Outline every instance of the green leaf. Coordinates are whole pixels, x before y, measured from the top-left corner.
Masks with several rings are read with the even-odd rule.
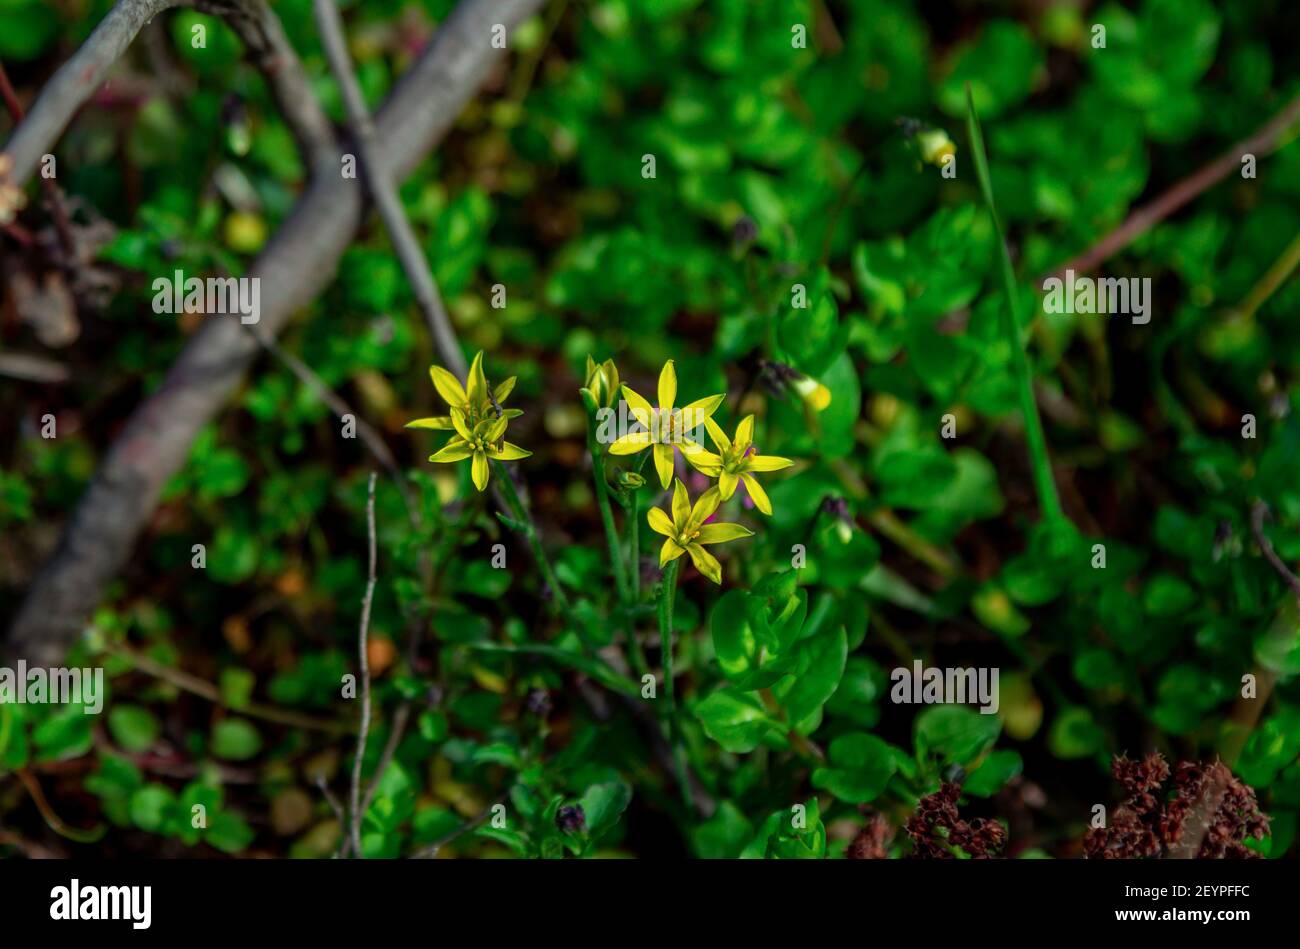
[[[837,689],[844,672],[847,656],[847,634],[843,627],[836,627],[800,641],[795,647],[795,664],[790,675],[772,687],[772,693],[784,708],[792,727],[805,734],[812,730],[806,723],[820,712],[821,708]]]
[[[938,705],[928,707],[917,717],[914,727],[914,734],[918,755],[934,754],[942,761],[965,765],[976,759],[995,742],[1001,730],[1001,722],[997,715],[985,714],[963,705]]]
[[[150,784],[137,790],[132,794],[130,802],[130,820],[136,826],[149,832],[161,832],[165,824],[173,815],[175,803],[175,796],[171,790],[159,784]]]
[[[128,752],[142,752],[151,747],[158,737],[160,730],[160,724],[152,712],[139,706],[126,704],[118,704],[111,709],[108,716],[108,725],[110,733],[116,743]]]
[[[51,716],[36,726],[32,733],[32,742],[38,750],[36,757],[38,761],[64,760],[79,757],[87,753],[93,746],[92,716],[86,714],[80,704],[60,706]]]
[[[1024,26],[1012,20],[992,20],[986,24],[977,39],[959,48],[950,71],[938,89],[939,106],[949,115],[960,116],[966,112],[965,86],[969,81],[977,110],[987,117],[995,117],[1021,102],[1030,94],[1044,67],[1044,55]]]
[[[212,730],[211,745],[212,753],[219,758],[240,761],[252,758],[258,754],[262,746],[261,738],[255,727],[246,720],[235,718],[226,718],[216,724]]]
[[[579,802],[583,808],[588,833],[593,837],[610,829],[616,822],[631,801],[631,789],[621,779],[592,785],[587,790]]]
[[[979,797],[989,797],[1001,790],[1009,780],[1021,773],[1023,766],[1021,756],[1015,750],[995,750],[988,754],[978,766],[970,772],[962,786],[963,793]]]
[[[812,776],[813,786],[830,792],[842,801],[852,804],[864,804],[876,799],[884,790],[897,767],[894,749],[887,743],[873,735],[854,733],[837,737],[830,744],[828,751],[829,766],[815,769]]]
[[[1104,742],[1104,734],[1093,718],[1091,711],[1081,707],[1073,707],[1061,711],[1053,722],[1049,732],[1048,741],[1049,748],[1056,757],[1070,759],[1086,757],[1098,751]]]
[[[727,686],[714,692],[695,706],[694,712],[707,734],[727,750],[734,753],[749,753],[766,739],[783,738],[784,729],[767,711],[757,696]]]
[[[232,854],[244,851],[252,842],[255,836],[251,827],[239,816],[229,811],[222,811],[212,816],[208,827],[203,836],[206,842],[225,853]]]
[[[739,856],[745,845],[754,835],[753,825],[736,805],[727,799],[720,803],[712,817],[696,826],[691,834],[695,855],[702,859],[731,859]]]

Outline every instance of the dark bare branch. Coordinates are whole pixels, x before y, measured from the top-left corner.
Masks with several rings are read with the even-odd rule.
[[[37,577],[9,631],[7,650],[34,663],[55,664],[80,632],[110,579],[120,570],[155,507],[165,482],[186,462],[194,437],[220,410],[236,389],[260,347],[236,321],[215,317],[189,342],[161,385],[133,413],[78,506],[53,557]],[[542,0],[464,0],[443,23],[412,70],[400,82],[375,120],[379,139],[386,145],[377,157],[388,176],[401,181],[441,139],[502,52],[491,46],[492,26],[499,23],[511,29],[542,5]],[[262,279],[261,328],[270,336],[276,335],[298,309],[310,303],[332,280],[339,260],[362,220],[362,194],[358,183],[333,174],[316,179],[246,275]]]
[[[174,7],[192,5],[184,0],[121,0],[103,19],[80,49],[54,74],[4,147],[13,160],[12,181],[21,187],[35,171],[43,155],[50,152],[79,109],[91,98],[140,31],[157,15]],[[264,0],[200,0],[194,7],[222,16],[245,44],[250,59],[261,72],[282,115],[297,140],[306,167],[315,170],[334,157],[332,129],[279,22]]]
[[[406,275],[444,365],[465,381],[468,367],[457,341],[441,296],[417,237],[402,207],[392,179],[384,170],[377,156],[376,130],[353,70],[340,17],[333,0],[314,0],[314,12],[320,38],[332,73],[339,86],[367,186]]]

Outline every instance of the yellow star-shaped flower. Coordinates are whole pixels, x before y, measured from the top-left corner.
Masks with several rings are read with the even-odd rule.
[[[717,584],[721,584],[721,563],[705,549],[704,545],[721,543],[754,535],[752,531],[740,525],[731,523],[704,523],[716,510],[721,502],[718,488],[714,486],[705,491],[692,507],[687,490],[681,480],[675,480],[670,515],[660,508],[652,508],[646,513],[650,528],[666,537],[660,555],[660,568],[684,554],[689,555],[700,572]]]
[[[700,399],[679,409],[674,407],[677,391],[677,380],[673,360],[665,362],[658,381],[658,407],[654,407],[644,398],[624,384],[621,389],[632,415],[644,430],[623,435],[609,446],[610,455],[630,455],[652,447],[654,461],[662,486],[666,489],[673,480],[673,448],[681,451],[688,462],[695,464],[695,456],[707,450],[686,435],[687,431],[707,421],[725,398],[720,394]]]
[[[754,415],[749,415],[739,423],[734,439],[729,439],[719,425],[711,419],[705,420],[710,437],[719,451],[717,455],[706,452],[696,460],[696,467],[709,476],[718,478],[718,487],[722,501],[730,499],[740,481],[744,482],[746,489],[758,510],[769,516],[773,513],[770,499],[752,472],[769,472],[783,469],[793,465],[793,461],[784,457],[758,455],[753,448]]]
[[[429,458],[429,462],[446,463],[472,459],[471,471],[474,484],[479,491],[483,491],[489,482],[489,460],[509,461],[529,457],[531,453],[503,439],[508,422],[505,417],[484,419],[472,429],[466,424],[465,414],[453,407],[450,418],[457,433],[444,447]]]
[[[463,413],[468,424],[474,425],[486,418],[496,417],[496,407],[501,406],[514,388],[517,377],[510,377],[498,385],[489,399],[489,391],[482,364],[484,355],[481,350],[475,357],[468,374],[468,390],[464,388],[454,374],[440,366],[431,366],[429,372],[436,390],[451,409],[457,409]],[[438,430],[451,430],[455,427],[450,416],[417,419],[407,423],[406,428]],[[510,409],[501,411],[501,417],[508,419],[522,415],[522,411]]]

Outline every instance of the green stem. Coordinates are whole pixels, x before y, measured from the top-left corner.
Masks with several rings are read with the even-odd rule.
[[[994,225],[1000,253],[1001,270],[1008,307],[1007,318],[1002,321],[1005,336],[1010,346],[1021,408],[1036,489],[1044,518],[1054,522],[1065,521],[1053,475],[1044,434],[1033,391],[1032,373],[1021,335],[1017,289],[1014,271],[994,201],[983,139],[970,87],[967,83],[968,131],[980,187]]]
[[[604,473],[603,453],[589,432],[588,445],[591,456],[598,504],[606,537],[612,570],[619,599],[627,600],[627,582],[622,553],[609,499],[609,492]]]
[[[494,461],[499,483],[504,485],[503,496],[511,509],[510,516],[521,525],[532,549],[535,559],[552,594],[553,601],[558,610],[567,613],[570,609],[570,605],[541,544],[537,530],[530,514],[524,507],[513,479],[501,461]]]
[[[630,491],[629,526],[629,578],[630,600],[633,605],[640,602],[640,561],[639,538],[639,495],[637,489],[633,487]]]
[[[639,674],[644,676],[649,668],[640,639],[637,634],[638,620],[636,609],[640,602],[639,514],[639,496],[636,489],[632,488],[629,492],[629,533],[630,549],[629,592],[627,626],[627,637],[632,660]]]
[[[1297,234],[1284,250],[1252,288],[1236,309],[1234,316],[1243,320],[1251,320],[1258,310],[1286,281],[1300,264],[1300,234]]]
[[[664,567],[659,604],[659,616],[662,658],[667,708],[667,735],[673,758],[677,781],[683,800],[688,810],[694,807],[687,775],[685,752],[680,739],[680,731],[678,727],[674,680],[672,631],[673,610],[680,560],[673,560]]]
[[[672,632],[673,608],[680,560],[672,560],[664,567],[659,602],[659,618],[662,660],[665,682],[665,692],[670,718],[675,712],[675,695],[673,678],[673,653]]]

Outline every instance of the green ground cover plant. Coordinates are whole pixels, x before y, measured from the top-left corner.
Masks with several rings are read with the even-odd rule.
[[[287,113],[249,35],[219,2],[159,12],[57,140],[55,175],[24,167],[23,134],[54,74],[115,6],[106,0],[0,0],[0,52],[9,118],[0,118],[0,606],[8,667],[52,648],[67,668],[104,670],[104,709],[0,696],[0,854],[217,857],[1282,858],[1295,855],[1300,796],[1300,292],[1299,10],[1282,0],[984,3],[949,0],[512,0],[509,30],[473,0],[372,0],[339,4],[351,83],[312,0],[232,4],[273,13],[326,122]],[[433,149],[409,161],[392,111],[429,35],[449,22],[468,31],[457,49],[485,64]],[[262,319],[156,311],[154,281],[174,274],[261,279]],[[1133,289],[1123,312],[1050,311],[1047,279],[1068,274]],[[249,363],[182,440],[174,416],[210,397],[217,345]],[[117,560],[89,586],[60,580],[69,558],[111,546]],[[313,234],[338,261],[285,268]],[[323,161],[306,147],[314,131],[332,136]]]

